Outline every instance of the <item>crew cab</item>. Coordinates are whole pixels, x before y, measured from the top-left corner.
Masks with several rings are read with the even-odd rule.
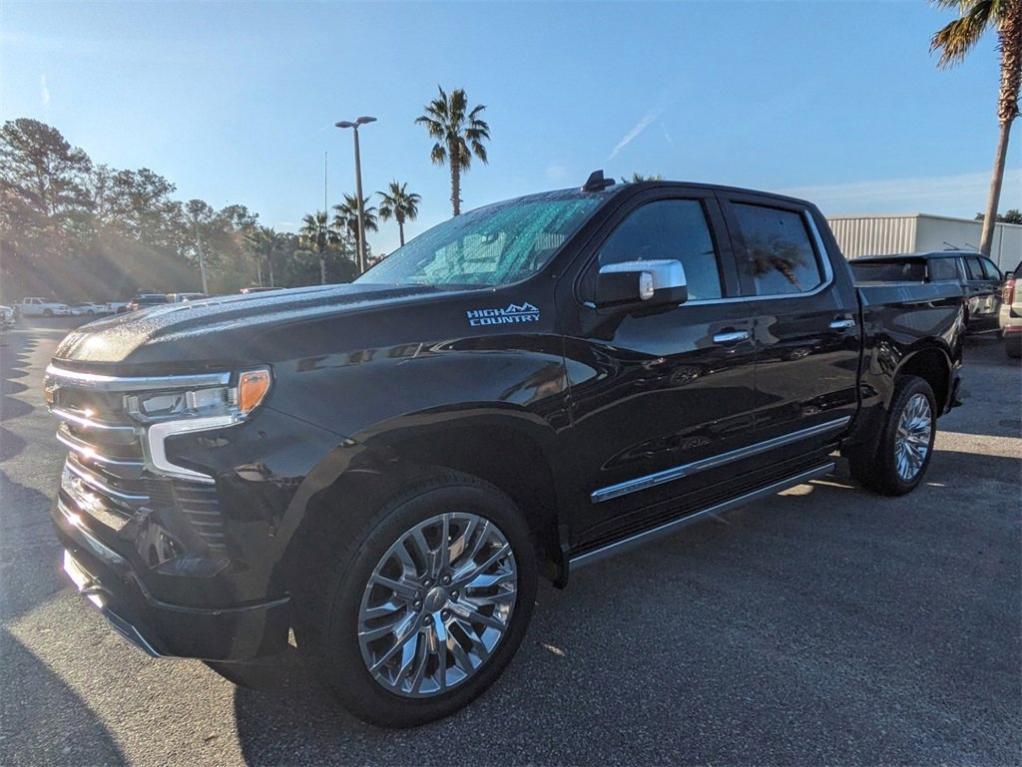
[[[41,297],[26,297],[15,305],[15,309],[20,316],[31,317],[43,317],[66,316],[70,314],[70,308],[66,304],[49,300]]]
[[[860,483],[882,494],[904,494],[920,484],[931,458],[937,418],[957,404],[964,308],[958,288],[940,283],[857,286],[819,209],[804,200],[727,187],[655,181],[615,186],[598,172],[579,188],[512,199],[462,214],[423,233],[348,285],[321,286],[160,306],[79,327],[62,341],[45,377],[45,393],[68,453],[53,513],[68,575],[123,635],[153,655],[199,658],[234,681],[255,681],[288,647],[292,628],[299,650],[344,706],[368,721],[403,727],[446,716],[482,693],[502,672],[527,631],[540,574],[562,587],[579,568],[704,518],[832,473],[840,449]]]

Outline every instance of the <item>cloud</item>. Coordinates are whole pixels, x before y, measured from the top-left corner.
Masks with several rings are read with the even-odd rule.
[[[663,114],[664,110],[662,107],[647,112],[622,138],[615,146],[609,156],[608,160],[613,159],[629,144],[636,138],[651,124]]]
[[[983,211],[990,181],[989,170],[955,175],[897,178],[835,184],[803,186],[776,190],[781,193],[812,200],[828,214],[849,213],[910,213],[921,212],[972,217],[976,211]],[[1000,208],[1019,207],[1022,197],[1022,168],[1010,168],[1005,170]]]
[[[48,86],[46,74],[45,73],[40,75],[40,101],[42,106],[45,107],[49,105],[51,100],[50,92]]]
[[[664,137],[668,144],[673,148],[675,148],[675,143],[667,128],[665,123],[661,122],[661,125],[663,132]]]

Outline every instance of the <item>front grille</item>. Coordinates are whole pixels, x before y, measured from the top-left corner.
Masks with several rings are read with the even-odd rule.
[[[46,392],[51,411],[60,421],[55,436],[68,450],[61,483],[61,500],[109,528],[119,530],[131,520],[157,511],[164,520],[171,514],[211,549],[225,549],[225,537],[215,484],[168,477],[155,472],[147,465],[143,446],[145,427],[130,416],[125,408],[126,393],[139,390],[133,379],[124,379],[125,387],[122,391],[105,379],[103,389],[98,390],[81,377],[68,380],[47,374]]]

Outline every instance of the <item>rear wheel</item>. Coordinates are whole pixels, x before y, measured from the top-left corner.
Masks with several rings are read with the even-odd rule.
[[[43,312],[43,316],[46,317],[53,317],[54,315],[53,311],[52,310],[47,308]]]
[[[1018,358],[1022,357],[1022,333],[1004,334],[1004,346],[1006,355],[1011,358]]]
[[[365,721],[390,726],[413,726],[447,716],[472,701],[497,679],[521,642],[530,619],[536,591],[535,557],[526,524],[510,499],[494,487],[467,475],[448,474],[419,485],[383,506],[337,553],[324,604],[299,609],[312,624],[299,634],[299,644],[343,706]]]
[[[916,376],[906,375],[899,379],[888,413],[875,443],[859,447],[849,452],[848,457],[852,476],[861,484],[883,495],[900,495],[910,492],[921,482],[930,462],[936,430],[936,404],[932,389],[925,380]]]

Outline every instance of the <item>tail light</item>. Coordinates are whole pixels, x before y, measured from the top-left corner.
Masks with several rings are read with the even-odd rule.
[[[1014,302],[1015,282],[1015,277],[1008,277],[1005,282],[1002,291],[1002,302],[1009,305]]]

